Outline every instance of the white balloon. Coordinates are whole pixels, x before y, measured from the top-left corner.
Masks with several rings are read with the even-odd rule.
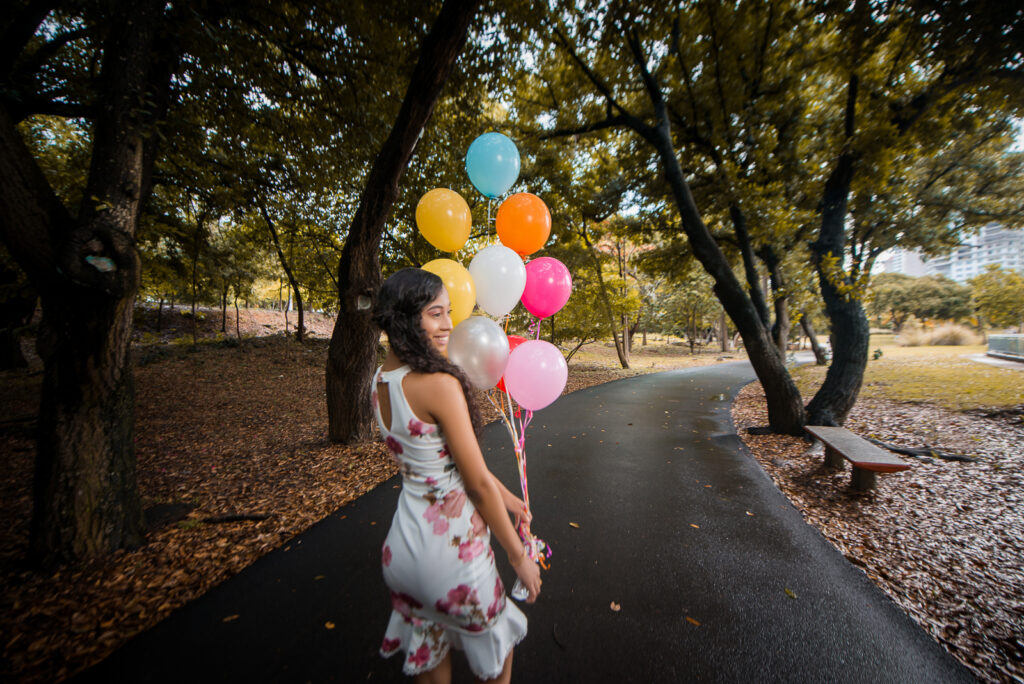
[[[504,374],[509,355],[509,343],[506,335],[498,324],[491,319],[479,316],[473,316],[461,322],[453,329],[448,342],[448,357],[451,362],[461,367],[475,387],[486,390],[495,386]]]
[[[503,245],[498,244],[481,249],[473,258],[468,268],[476,288],[477,304],[490,315],[500,317],[510,312],[520,300],[526,285],[526,270],[522,258],[511,249]]]

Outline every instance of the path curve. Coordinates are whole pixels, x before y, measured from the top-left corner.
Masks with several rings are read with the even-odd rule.
[[[737,391],[755,377],[747,361],[628,378],[569,394],[537,414],[526,435],[535,531],[555,549],[540,601],[526,610],[530,633],[515,655],[514,680],[522,682],[969,682],[974,678],[826,541],[779,492],[736,435],[728,410]],[[347,506],[138,637],[78,680],[152,682],[404,682],[397,659],[383,660],[376,655],[390,609],[379,569],[379,551],[394,509],[399,481],[394,478]],[[491,425],[483,441],[486,459],[511,490],[518,487],[510,441],[501,425]],[[456,681],[465,681],[469,670],[456,658]]]

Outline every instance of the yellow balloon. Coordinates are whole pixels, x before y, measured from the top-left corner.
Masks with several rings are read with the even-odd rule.
[[[422,266],[423,269],[439,276],[442,280],[449,296],[452,310],[451,316],[453,327],[470,316],[476,303],[476,297],[475,286],[469,271],[459,263],[449,259],[440,258],[429,262]]]
[[[470,208],[464,199],[456,192],[441,187],[430,191],[421,197],[416,208],[415,217],[418,228],[426,240],[443,252],[454,252],[462,248],[470,235],[472,219]]]

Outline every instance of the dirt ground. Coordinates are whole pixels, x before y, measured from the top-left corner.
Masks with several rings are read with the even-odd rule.
[[[334,322],[327,317],[308,313],[309,340],[301,345],[283,335],[284,313],[242,310],[238,323],[243,339],[238,345],[231,308],[222,333],[219,310],[205,311],[197,329],[203,344],[191,347],[191,316],[165,309],[157,331],[155,310],[139,311],[134,354],[137,394],[136,424],[139,485],[151,528],[144,545],[99,561],[42,575],[24,565],[31,505],[32,438],[40,377],[37,357],[28,371],[4,372],[0,432],[0,557],[0,681],[59,681],[106,656],[124,642],[395,473],[382,444],[334,445],[326,437],[326,407],[323,396],[326,347]],[[1021,575],[1003,574],[991,559],[1021,568],[1020,542],[999,531],[994,545],[953,543],[932,535],[957,515],[980,536],[1010,508],[1024,510],[1018,501],[966,502],[957,484],[980,471],[935,466],[935,478],[953,478],[940,487],[923,470],[921,484],[912,487],[887,475],[875,499],[849,501],[840,475],[818,474],[812,461],[801,461],[803,446],[744,436],[755,456],[807,518],[959,659],[988,681],[1019,681],[1024,607]],[[631,369],[619,369],[614,348],[607,344],[589,344],[571,361],[567,392],[636,374],[744,358],[711,350],[692,357],[686,347],[653,338],[633,351]],[[976,417],[968,429],[991,435],[990,450],[1022,443],[1020,426]],[[1019,458],[986,462],[989,494],[1024,481]],[[738,428],[765,423],[756,383],[745,390],[735,408]],[[879,431],[879,420],[898,427],[902,406],[880,403],[869,406],[854,430]],[[917,412],[900,419],[917,428],[941,431],[956,414]],[[948,583],[939,572],[941,564],[959,569],[964,581]],[[480,395],[477,401],[488,420],[498,415]],[[921,544],[895,544],[893,529],[900,539],[919,536]],[[976,573],[996,575],[990,584],[977,585]],[[913,589],[894,594],[887,584]],[[928,560],[941,548],[941,562]],[[965,504],[974,508],[973,518],[963,511]],[[880,508],[901,512],[883,517]]]

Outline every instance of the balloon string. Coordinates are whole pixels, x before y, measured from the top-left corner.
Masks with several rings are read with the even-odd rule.
[[[487,233],[488,241],[490,240],[491,218],[492,198],[488,197],[487,206]]]
[[[540,328],[541,320],[539,317],[535,317],[532,322],[528,327],[528,334],[538,340],[540,339]]]

